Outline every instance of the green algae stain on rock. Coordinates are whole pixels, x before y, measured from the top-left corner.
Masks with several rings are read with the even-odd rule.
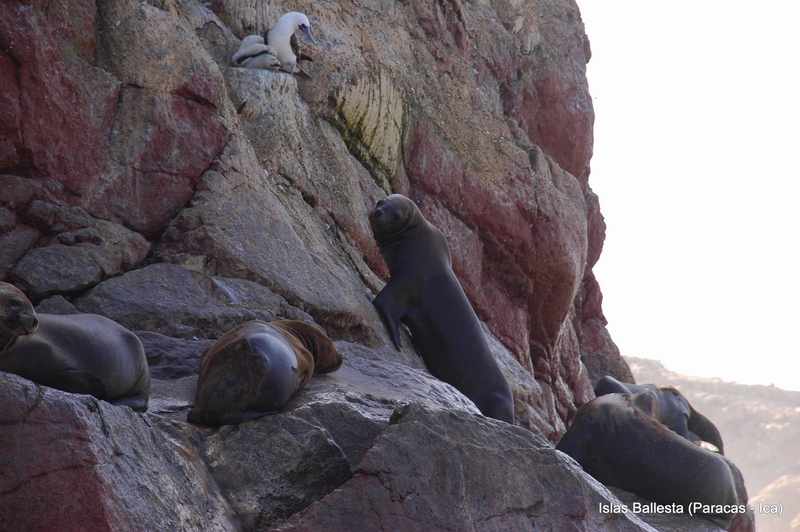
[[[360,77],[353,83],[343,87],[334,95],[334,103],[336,110],[337,127],[351,154],[359,160],[369,171],[376,183],[388,193],[398,171],[401,159],[401,145],[406,121],[406,111],[404,107],[401,94],[385,70],[380,70],[376,79],[371,77]]]

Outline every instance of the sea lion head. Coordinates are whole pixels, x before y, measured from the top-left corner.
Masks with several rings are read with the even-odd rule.
[[[38,327],[39,323],[32,305],[24,293],[15,286],[4,282],[0,282],[0,342],[7,339],[32,334]]]
[[[382,246],[417,224],[421,214],[415,203],[405,196],[398,194],[393,194],[378,201],[375,208],[369,213],[369,220],[373,235],[378,245]]]

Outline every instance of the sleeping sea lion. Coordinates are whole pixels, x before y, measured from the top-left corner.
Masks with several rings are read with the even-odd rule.
[[[659,407],[659,421],[678,434],[695,443],[702,441],[712,444],[719,450],[720,454],[724,454],[723,442],[719,430],[711,421],[692,407],[688,401],[678,390],[671,386],[658,386],[654,384],[646,384],[638,385],[621,382],[610,376],[603,376],[596,384],[594,390],[595,395],[599,396],[613,393],[623,393],[632,394],[648,389],[654,391],[658,397]]]
[[[587,473],[603,484],[629,491],[656,503],[680,505],[680,512],[699,515],[724,528],[729,527],[736,514],[747,511],[743,504],[739,504],[734,479],[730,468],[723,457],[692,443],[668,429],[658,421],[658,396],[648,389],[632,395],[615,393],[601,396],[583,405],[578,411],[571,425],[556,447],[576,460]]]
[[[36,314],[32,305],[23,292],[11,284],[0,282],[0,370],[19,375],[39,384],[74,393],[90,394],[113,404],[128,406],[137,411],[146,411],[150,392],[150,374],[142,344],[135,334],[108,318],[92,314],[58,315]]]
[[[482,331],[479,321],[451,267],[451,255],[444,235],[424,218],[414,202],[402,195],[394,194],[379,201],[369,216],[374,238],[390,271],[390,280],[373,302],[392,337],[396,348],[400,349],[399,322],[405,323],[411,331],[413,343],[432,375],[452,385],[473,401],[480,411],[486,416],[513,423],[513,397],[508,383],[492,354]]]
[[[201,354],[195,405],[187,416],[192,423],[213,426],[238,423],[275,412],[289,400],[293,394],[303,387],[314,373],[330,373],[341,367],[342,357],[327,335],[315,327],[302,321],[289,320],[266,322],[256,320],[242,324],[227,332]]]

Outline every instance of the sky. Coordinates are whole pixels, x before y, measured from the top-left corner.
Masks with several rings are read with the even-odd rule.
[[[800,255],[800,70],[800,2],[796,0],[767,0],[759,2],[704,0],[657,2],[638,0],[577,0],[593,52],[586,71],[596,113],[594,153],[589,184],[598,195],[607,230],[603,253],[594,271],[601,285],[609,332],[623,355],[660,360],[668,369],[685,375],[715,377],[744,384],[773,384],[783,389],[800,390],[800,284],[797,272]]]

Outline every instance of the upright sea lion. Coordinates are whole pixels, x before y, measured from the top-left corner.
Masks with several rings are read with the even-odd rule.
[[[634,394],[610,394],[599,397],[582,406],[556,448],[572,457],[583,467],[584,471],[602,483],[629,491],[656,503],[681,505],[683,513],[689,513],[691,504],[700,503],[701,508],[692,505],[693,513],[704,517],[726,529],[737,513],[746,511],[738,500],[734,479],[730,468],[723,457],[696,445],[681,437],[658,421],[658,396],[649,389]]]
[[[136,335],[110,319],[95,314],[56,315],[36,314],[26,295],[10,283],[0,283],[0,371],[16,374],[40,384],[69,392],[88,394],[115,404],[128,406],[137,411],[147,410],[150,389],[150,374],[142,344]]]
[[[697,443],[704,441],[716,446],[720,454],[724,454],[723,442],[719,430],[709,419],[694,409],[688,401],[678,390],[671,386],[658,386],[654,384],[646,384],[638,385],[621,382],[610,376],[604,376],[596,384],[594,390],[595,395],[599,396],[614,393],[623,393],[632,394],[648,389],[654,391],[658,397],[659,407],[659,421],[678,434],[691,441]]]
[[[255,320],[240,325],[226,333],[202,353],[195,404],[188,416],[188,420],[195,423],[212,426],[238,423],[275,412],[289,400],[309,380],[313,373],[330,373],[341,367],[342,357],[327,335],[315,327],[302,321],[289,320],[268,322]]]
[[[390,271],[390,280],[373,302],[392,337],[396,348],[400,348],[399,321],[409,326],[414,344],[431,374],[455,387],[475,403],[479,410],[486,416],[513,423],[513,397],[508,383],[492,354],[482,331],[479,321],[451,267],[451,254],[444,235],[424,218],[414,202],[402,195],[394,194],[380,200],[368,216],[375,240]]]

